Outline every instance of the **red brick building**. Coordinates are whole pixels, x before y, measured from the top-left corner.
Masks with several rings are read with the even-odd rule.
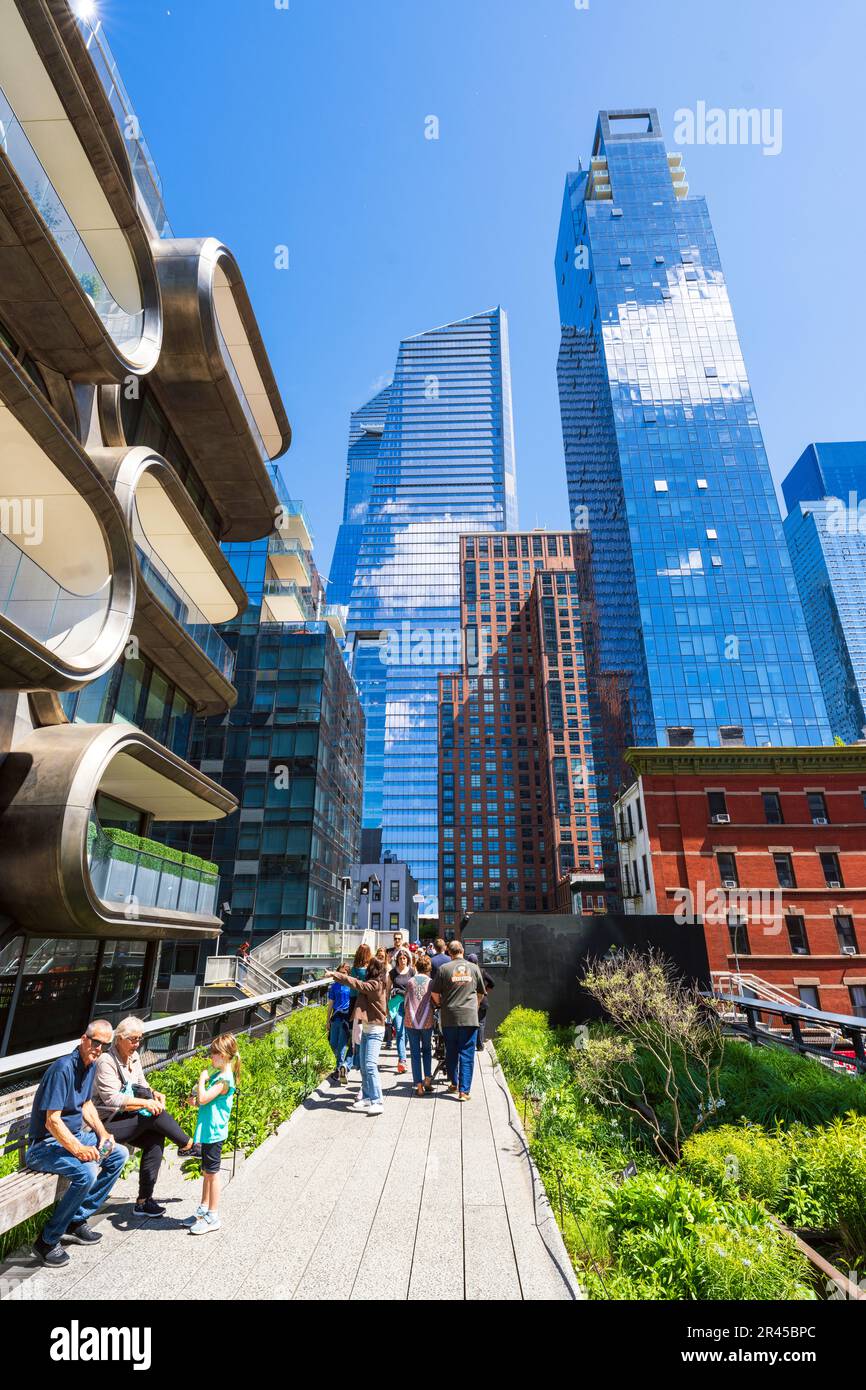
[[[571,897],[557,898],[562,877],[587,878],[583,910],[600,911],[618,904],[618,882],[600,694],[607,688],[593,676],[592,645],[586,634],[590,606],[586,587],[588,534],[536,531],[471,535],[461,537],[461,621],[464,638],[464,670],[439,679],[439,892],[443,926],[458,926],[467,911],[572,911]]]
[[[816,1007],[866,1016],[866,744],[829,748],[634,748],[625,754],[637,780],[614,804],[626,912],[671,912],[683,920],[685,930],[703,923],[712,972],[751,975]]]

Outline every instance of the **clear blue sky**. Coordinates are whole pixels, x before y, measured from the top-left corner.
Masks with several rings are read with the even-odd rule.
[[[592,0],[585,11],[569,0],[291,0],[287,11],[268,0],[99,0],[100,12],[164,183],[169,216],[177,235],[217,235],[234,250],[244,273],[295,433],[283,471],[312,516],[319,564],[326,573],[341,512],[348,415],[391,374],[400,338],[501,302],[509,313],[521,524],[568,523],[555,372],[559,328],[552,261],[565,171],[589,156],[598,108],[656,105],[671,149],[681,148],[692,192],[707,195],[774,475],[779,480],[808,441],[866,437],[864,370],[866,196],[863,102],[866,5],[863,0],[740,0],[683,5],[680,0]],[[784,145],[776,158],[755,147],[679,147],[673,142],[674,112],[703,100],[710,106],[782,108]],[[440,140],[424,139],[424,121],[432,113],[440,120]],[[289,246],[290,270],[274,269],[274,246]]]

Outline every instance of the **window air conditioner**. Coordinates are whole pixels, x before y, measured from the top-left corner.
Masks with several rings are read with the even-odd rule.
[[[739,887],[737,880],[728,878],[723,880],[723,887],[730,889],[735,889]]]
[[[826,886],[832,889],[836,889],[841,888],[841,884],[838,880],[833,880],[828,882]]]
[[[853,955],[857,954],[857,947],[852,945],[844,945],[840,948],[842,953],[848,955]]]
[[[822,816],[812,817],[812,823],[815,825],[826,825],[829,823],[827,818]]]
[[[711,818],[711,824],[726,824],[730,823],[730,815],[727,813],[716,813]]]

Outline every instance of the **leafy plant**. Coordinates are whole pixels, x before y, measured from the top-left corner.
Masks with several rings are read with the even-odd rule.
[[[791,1178],[792,1154],[778,1135],[771,1136],[754,1124],[747,1123],[738,1127],[726,1125],[714,1131],[693,1135],[684,1144],[681,1168],[696,1182],[721,1196],[739,1192],[765,1202],[773,1211],[778,1209]]]
[[[718,1020],[696,991],[683,983],[671,963],[651,949],[645,954],[633,952],[618,955],[586,968],[582,986],[601,1005],[618,1031],[594,1037],[575,1056],[575,1075],[579,1088],[603,1103],[616,1106],[630,1113],[648,1131],[655,1150],[665,1162],[677,1162],[684,1136],[717,1114],[723,1103],[717,1082],[724,1049]],[[650,1058],[661,1081],[657,1096],[647,1084],[647,1069],[639,1064],[643,1056]]]
[[[761,1204],[736,1198],[724,1202],[680,1174],[662,1168],[656,1172],[645,1172],[627,1181],[604,1201],[613,1252],[622,1271],[634,1279],[648,1281],[658,1298],[681,1299],[803,1300],[815,1297],[809,1283],[809,1266],[787,1236],[771,1223]]]

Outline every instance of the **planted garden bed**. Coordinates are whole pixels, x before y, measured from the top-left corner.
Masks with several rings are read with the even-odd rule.
[[[667,976],[656,980],[658,1009],[645,1012],[645,991],[639,1016],[591,1026],[576,1042],[573,1030],[552,1029],[543,1013],[515,1008],[503,1022],[496,1039],[497,1052],[530,1137],[531,1151],[558,1218],[578,1276],[590,1298],[667,1300],[710,1299],[781,1300],[840,1296],[777,1223],[811,1233],[804,1238],[844,1273],[866,1274],[866,1085],[858,1078],[830,1071],[812,1059],[738,1042],[724,1042],[695,999],[678,996],[671,1010]],[[613,982],[623,1002],[628,979]]]

